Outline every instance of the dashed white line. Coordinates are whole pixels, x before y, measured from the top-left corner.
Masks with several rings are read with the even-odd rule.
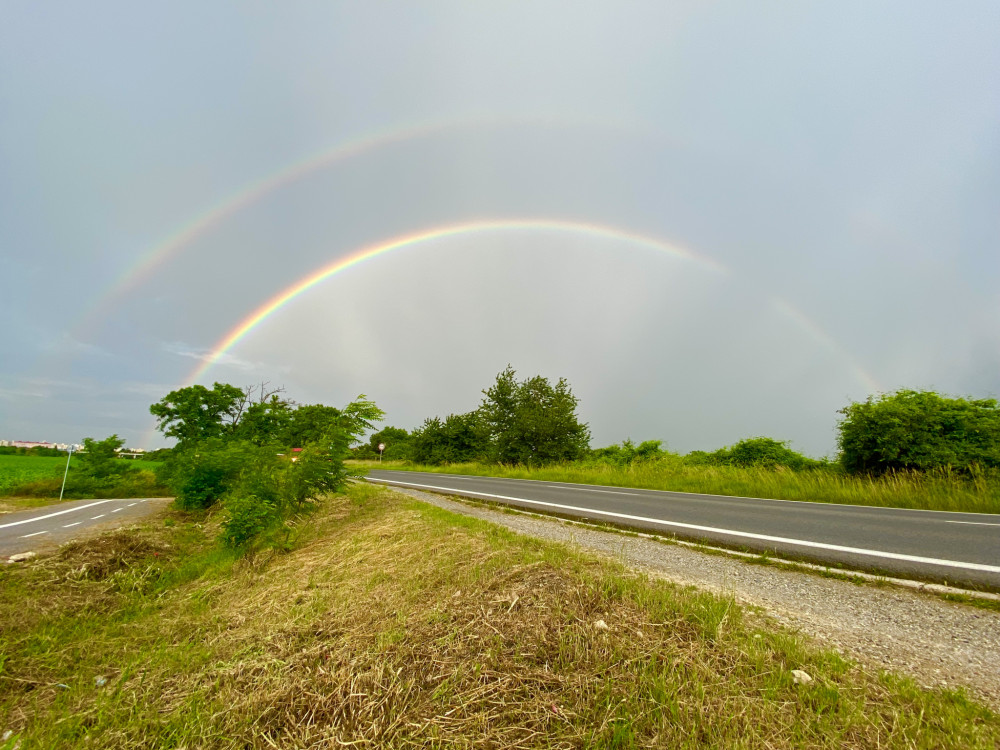
[[[137,504],[138,503],[131,503],[126,507],[131,507]]]
[[[111,513],[116,513],[121,511],[125,508],[117,508],[113,510],[112,509]]]
[[[45,515],[8,523],[4,524],[0,524],[0,529],[20,525],[74,512],[112,501],[113,500],[100,500],[89,504],[51,513]]]
[[[47,529],[46,531],[42,531],[36,532],[26,535],[21,536],[20,538],[27,538],[39,535],[48,533]]]
[[[91,518],[91,520],[96,520],[101,518],[105,516],[107,514],[101,514]]]
[[[68,524],[63,526],[63,528],[70,528],[80,524],[81,522],[73,522],[75,523]]]

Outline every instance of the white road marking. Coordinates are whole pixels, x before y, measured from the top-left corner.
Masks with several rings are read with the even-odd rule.
[[[570,488],[559,485],[544,485],[551,488],[566,489],[572,491],[582,491],[607,494],[611,494],[635,496],[640,496],[639,493],[628,492],[612,490],[581,488],[583,487]]]
[[[113,500],[100,500],[95,502],[65,510],[59,511],[36,517],[19,521],[12,522],[4,524],[0,524],[0,529],[20,525],[74,512],[112,501]]]
[[[959,511],[921,509],[863,505],[846,503],[822,503],[810,501],[791,500],[733,495],[724,495],[674,490],[647,489],[643,492],[682,495],[696,497],[709,497],[727,500],[751,500],[769,503],[793,503],[811,506],[818,510],[834,508],[856,508],[860,510],[874,510],[880,513],[887,512],[895,512],[913,514],[959,514],[996,517],[997,514],[990,514]],[[545,480],[536,480],[507,477],[494,477],[479,475],[459,475],[440,472],[436,475],[447,478],[464,479],[498,480],[508,482],[523,482],[537,485],[544,482],[557,486],[589,487],[594,485],[566,482],[554,484]],[[399,473],[401,470],[385,470]],[[374,481],[375,478],[364,477]]]
[[[994,526],[1000,526],[1000,523],[977,522],[967,521],[958,521],[950,520],[944,522],[949,523],[969,525]]]
[[[63,526],[63,528],[70,528],[80,524],[81,522],[73,522],[75,523],[68,524]]]
[[[27,538],[39,535],[48,533],[47,529],[46,531],[42,531],[36,532],[26,535],[21,536],[20,538]]]
[[[116,513],[121,511],[125,509],[123,508],[117,508],[113,510],[112,509],[111,513]]]
[[[678,522],[579,507],[522,498],[463,490],[470,495],[501,500],[521,502],[551,508],[654,524],[667,527],[680,528],[697,531],[717,533],[740,538],[746,538],[804,547],[857,554],[872,557],[897,560],[994,573],[1000,573],[1000,566],[940,559],[809,541]],[[442,487],[374,478],[366,478],[371,482],[380,482],[456,494],[455,488]]]
[[[130,503],[127,507],[131,507],[137,504],[137,503],[132,502],[134,503]]]
[[[91,518],[91,520],[96,520],[105,516],[107,514],[101,514]]]

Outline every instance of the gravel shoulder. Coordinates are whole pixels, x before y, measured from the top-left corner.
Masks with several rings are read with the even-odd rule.
[[[951,602],[933,596],[890,586],[860,585],[843,580],[783,568],[751,564],[727,556],[710,554],[682,546],[572,525],[562,521],[506,512],[411,489],[387,488],[451,511],[486,520],[526,535],[563,543],[613,558],[626,565],[682,585],[691,585],[734,597],[739,602],[761,608],[773,618],[824,645],[831,646],[869,668],[906,674],[928,687],[964,688],[993,708],[1000,711],[1000,613]]]

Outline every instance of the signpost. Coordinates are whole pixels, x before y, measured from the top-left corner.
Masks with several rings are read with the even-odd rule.
[[[60,503],[62,501],[64,492],[67,475],[71,457],[73,450],[71,445],[68,450],[66,466],[64,471],[64,475],[59,499]]]
[[[378,444],[379,456],[379,461],[381,464],[382,458],[382,454],[386,446],[383,442]]]

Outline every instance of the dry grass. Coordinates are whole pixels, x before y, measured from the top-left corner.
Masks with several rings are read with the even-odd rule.
[[[237,748],[378,747],[997,747],[1000,731],[996,717],[957,693],[924,692],[905,680],[869,675],[831,653],[820,651],[728,600],[646,579],[613,566],[365,485],[303,522],[299,549],[287,555],[265,550],[234,562],[207,544],[214,531],[189,525],[124,533],[93,548],[69,550],[35,567],[3,571],[0,628],[7,662],[0,679],[0,724],[19,733],[25,747],[207,747]],[[38,583],[37,599],[59,601],[25,628],[16,627],[16,607],[6,583]],[[789,671],[800,667],[816,678],[809,685],[795,685]],[[122,576],[143,585],[120,585]]]

